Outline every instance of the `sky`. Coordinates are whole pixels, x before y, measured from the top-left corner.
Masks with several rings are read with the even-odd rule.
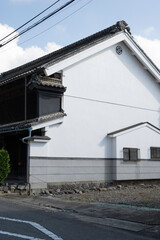
[[[89,0],[75,0],[72,4],[59,13],[53,16],[35,28],[21,36],[20,36],[10,43],[0,49],[1,58],[0,63],[0,73],[18,66],[49,53],[69,44],[81,39],[115,24],[117,21],[124,20],[126,21],[131,29],[131,32],[134,38],[137,42],[160,69],[160,13],[159,15],[160,4],[159,0]],[[57,0],[1,0],[0,17],[0,39],[4,37],[8,34],[51,5],[51,4]],[[30,24],[32,24],[64,4],[70,0],[60,0],[59,2]],[[0,44],[4,43],[0,40]]]

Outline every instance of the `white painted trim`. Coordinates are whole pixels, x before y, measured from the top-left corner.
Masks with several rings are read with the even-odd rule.
[[[124,40],[124,33],[120,33],[113,37],[108,39],[107,40],[100,43],[96,44],[95,45],[84,50],[72,56],[53,65],[46,68],[45,71],[46,75],[48,76],[56,72],[61,70],[65,70],[66,68],[70,67],[76,63],[82,61],[82,60],[90,57],[98,53],[99,52],[103,51],[109,47],[120,42]]]
[[[46,143],[51,140],[41,139],[31,139],[30,141],[38,143]]]
[[[48,76],[58,71],[64,70],[79,62],[96,54],[99,52],[103,51],[111,46],[112,46],[120,42],[124,42],[129,48],[131,50],[131,54],[138,58],[139,61],[141,62],[145,69],[149,71],[154,78],[159,82],[160,82],[160,73],[158,70],[150,60],[147,56],[148,55],[144,54],[135,42],[130,36],[128,33],[120,33],[115,36],[108,39],[84,50],[76,54],[50,66],[46,67],[45,72],[47,76]]]
[[[37,124],[32,126],[32,131],[35,130],[42,128],[46,128],[53,125],[63,123],[64,117],[62,117],[60,118],[46,121],[42,123]]]
[[[129,33],[125,33],[124,41],[126,45],[130,48],[133,53],[133,55],[137,57],[140,62],[144,65],[144,69],[148,70],[158,81],[159,83],[160,81],[160,72],[158,70],[154,65],[143,51],[142,52],[138,45],[128,34]]]
[[[160,134],[160,131],[157,129],[153,127],[147,123],[144,123],[144,124],[137,126],[134,127],[126,130],[122,130],[121,132],[110,135],[107,135],[112,138],[118,137],[125,134],[135,131],[142,128],[147,127],[159,134]]]
[[[160,131],[159,130],[155,128],[150,125],[147,125],[145,126],[156,132],[159,134],[160,134]]]

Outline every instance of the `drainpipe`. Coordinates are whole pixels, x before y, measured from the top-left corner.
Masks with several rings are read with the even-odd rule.
[[[28,136],[21,139],[23,143],[27,144],[29,143],[25,141],[31,138],[31,136],[32,128],[28,128],[29,134]]]
[[[29,182],[29,168],[30,166],[29,159],[28,155],[29,157],[28,151],[29,153],[29,149],[27,140],[29,140],[31,138],[32,128],[28,128],[29,134],[29,135],[21,139],[21,141],[25,144],[27,144],[27,149],[28,147],[27,154],[27,164],[28,162],[27,166],[28,164],[27,169],[27,176],[28,174],[27,178],[28,180],[27,181],[29,185],[29,195],[31,195],[31,184]]]

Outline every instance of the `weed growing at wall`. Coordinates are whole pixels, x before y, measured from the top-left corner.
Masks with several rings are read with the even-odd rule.
[[[8,175],[10,171],[10,163],[9,165],[10,159],[8,151],[2,148],[1,150],[0,148],[0,184],[3,184],[3,182]]]

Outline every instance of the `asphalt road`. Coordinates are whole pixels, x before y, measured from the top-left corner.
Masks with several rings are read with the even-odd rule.
[[[153,238],[144,237],[132,232],[121,230],[114,228],[99,225],[90,223],[76,219],[71,214],[63,212],[55,212],[47,210],[38,209],[19,204],[8,200],[0,199],[0,240],[16,240],[21,239],[40,240],[44,239],[46,240],[50,239],[61,240],[106,240],[145,240]]]

